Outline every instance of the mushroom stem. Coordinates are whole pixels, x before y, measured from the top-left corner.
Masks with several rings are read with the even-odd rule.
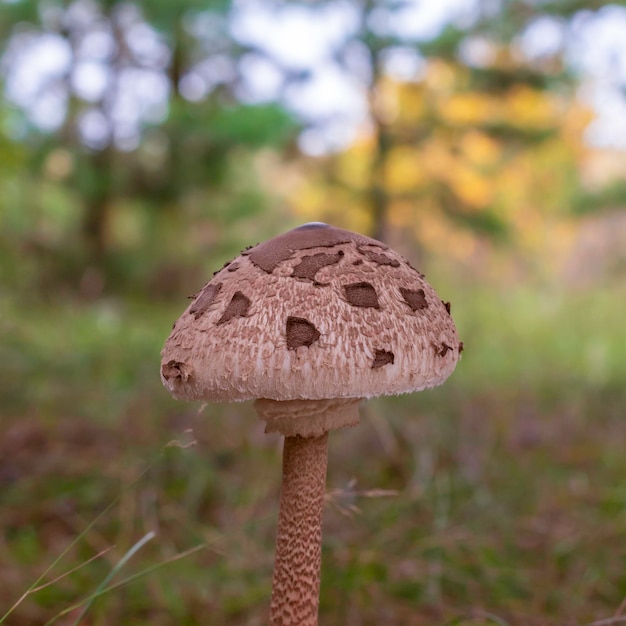
[[[327,465],[328,432],[318,437],[286,436],[284,440],[283,468],[270,615],[271,626],[316,626],[318,613],[321,559],[322,517]]]
[[[298,435],[305,437],[317,437],[328,431],[359,424],[359,404],[362,398],[332,398],[334,399],[312,400],[300,399],[285,401],[278,401],[267,399],[257,399],[253,405],[260,418],[266,422],[266,433],[278,432],[286,437]]]

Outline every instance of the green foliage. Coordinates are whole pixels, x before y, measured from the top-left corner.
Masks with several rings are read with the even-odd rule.
[[[521,86],[526,86],[536,90],[548,90],[562,88],[567,85],[571,87],[574,83],[573,77],[566,71],[562,69],[557,72],[550,72],[540,71],[531,67],[518,66],[514,67],[491,67],[473,67],[469,69],[471,79],[470,88],[484,93],[503,94],[514,88]]]
[[[574,200],[573,209],[576,214],[583,215],[599,212],[605,210],[621,210],[626,204],[626,181],[619,179],[598,190],[587,192],[577,196]]]
[[[294,129],[294,123],[291,117],[275,105],[249,106],[228,107],[217,110],[213,123],[213,134],[217,141],[224,142],[229,145],[234,143],[252,147],[279,145],[289,138]]]
[[[207,4],[191,0],[180,3],[149,2],[137,8],[136,22],[161,34],[171,58],[169,66],[162,71],[158,58],[143,58],[123,42],[131,23],[124,17],[122,2],[98,2],[87,7],[95,16],[93,21],[62,20],[67,7],[59,5],[54,20],[34,2],[10,3],[5,31],[16,46],[28,46],[31,40],[11,39],[9,35],[27,27],[34,37],[52,31],[74,50],[73,63],[81,61],[75,45],[93,30],[109,26],[123,60],[103,59],[114,83],[127,68],[151,68],[169,83],[168,116],[158,123],[142,120],[137,128],[139,145],[128,149],[109,138],[96,147],[80,139],[80,119],[86,112],[97,113],[114,129],[117,123],[110,106],[116,91],[96,102],[82,101],[63,80],[58,85],[69,96],[65,122],[56,131],[44,132],[26,123],[27,132],[18,138],[2,131],[16,116],[15,110],[4,109],[0,121],[0,164],[5,174],[0,210],[0,256],[5,284],[15,289],[35,291],[60,288],[93,297],[103,292],[123,292],[140,280],[147,284],[157,282],[166,265],[173,282],[186,289],[177,276],[189,273],[190,250],[197,259],[205,241],[209,241],[214,255],[229,253],[244,244],[238,233],[268,205],[267,192],[256,176],[255,157],[261,149],[277,150],[291,139],[297,129],[291,117],[276,104],[258,105],[241,104],[234,95],[236,75],[215,88],[199,102],[186,101],[180,93],[181,79],[198,63],[214,54],[225,55],[235,67],[242,52],[229,37],[226,27],[230,4],[221,0]],[[219,49],[189,30],[189,24],[203,12],[212,12],[224,29]],[[20,263],[26,249],[33,254],[24,271],[13,271]]]
[[[229,0],[184,0],[174,3],[169,2],[166,0],[150,0],[142,4],[144,14],[150,23],[163,33],[168,33],[180,27],[181,16],[190,16],[202,12],[211,12],[219,16],[224,16],[227,12],[231,4]]]
[[[456,58],[460,44],[467,38],[467,31],[448,24],[438,36],[431,40],[421,43],[419,47],[420,53],[426,57],[433,57],[451,59]]]

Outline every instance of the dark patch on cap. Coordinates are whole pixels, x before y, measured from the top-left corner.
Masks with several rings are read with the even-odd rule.
[[[443,301],[442,299],[442,302],[448,314],[452,313],[451,312],[451,303],[448,301]]]
[[[400,267],[400,262],[396,259],[394,259],[384,254],[377,252],[373,250],[367,249],[361,246],[357,246],[357,250],[369,260],[379,265],[383,266]]]
[[[395,359],[393,352],[377,349],[376,348],[374,358],[372,364],[372,369],[380,368],[388,364],[393,364]]]
[[[447,353],[449,351],[453,350],[453,348],[447,344],[442,342],[441,346],[437,345],[438,344],[433,344],[434,349],[435,349],[437,356],[444,357]]]
[[[356,266],[363,264],[363,260],[361,259],[356,259],[358,260],[353,261],[353,265]]]
[[[376,291],[370,283],[366,282],[359,282],[343,286],[344,287],[346,299],[348,303],[354,306],[368,308],[380,308]]]
[[[304,318],[289,316],[286,323],[286,332],[287,348],[294,349],[304,346],[308,347],[320,338],[320,333],[313,324]]]
[[[222,287],[222,283],[217,283],[213,284],[209,283],[204,287],[195,300],[189,310],[189,313],[194,315],[196,320],[203,315],[215,299]]]
[[[190,377],[190,369],[188,365],[184,363],[173,360],[171,360],[161,366],[161,372],[162,376],[166,381],[174,380],[178,380],[185,383]]]
[[[292,277],[315,281],[317,272],[324,267],[338,263],[344,255],[344,251],[340,250],[335,254],[320,253],[313,255],[303,257],[298,265],[293,268]]]
[[[412,311],[416,311],[422,309],[427,308],[428,304],[425,297],[425,293],[423,289],[413,290],[404,288],[400,288],[400,291],[405,303],[410,307]]]
[[[245,253],[255,265],[265,272],[270,273],[282,262],[293,256],[294,252],[319,247],[332,247],[336,245],[353,242],[357,245],[368,245],[377,246],[383,249],[387,249],[386,245],[364,236],[342,229],[319,223],[313,223],[299,227],[270,240],[258,245]]]
[[[230,302],[217,323],[219,325],[227,322],[236,317],[245,317],[249,309],[251,302],[249,298],[240,291],[237,291],[232,297]]]
[[[233,272],[237,270],[240,266],[240,264],[236,262],[231,262],[233,263],[228,264],[226,268],[228,272]]]

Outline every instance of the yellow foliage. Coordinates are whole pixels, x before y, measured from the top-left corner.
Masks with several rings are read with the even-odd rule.
[[[416,233],[421,244],[427,249],[435,253],[444,255],[448,258],[463,261],[475,253],[477,245],[475,239],[471,233],[460,229],[433,203],[426,201],[420,208],[412,223],[412,231]]]
[[[320,181],[310,177],[298,190],[292,201],[296,212],[303,221],[324,221],[340,227],[362,232],[368,232],[372,226],[371,217],[363,200],[348,188],[326,186]]]
[[[434,59],[429,62],[425,79],[424,80],[426,88],[430,91],[444,93],[451,93],[455,89],[458,77],[457,69],[449,63],[441,59]]]
[[[561,137],[578,159],[582,159],[584,155],[589,153],[588,147],[584,145],[581,139],[585,129],[593,119],[593,114],[591,110],[582,106],[569,106],[563,113],[560,119]]]
[[[401,85],[394,83],[388,88],[394,92],[397,108],[397,120],[400,122],[407,120],[414,122],[422,118],[426,114],[427,106],[423,84],[417,84]]]
[[[400,84],[386,78],[379,86],[375,100],[394,142],[380,171],[375,169],[376,160],[381,158],[375,137],[366,132],[348,149],[333,158],[333,177],[312,179],[293,197],[297,211],[309,220],[325,219],[349,228],[367,231],[371,225],[370,192],[374,183],[383,184],[389,200],[387,219],[392,228],[412,233],[416,241],[427,250],[447,253],[462,259],[485,251],[481,238],[453,217],[464,212],[471,215],[485,211],[499,219],[515,238],[518,248],[534,254],[548,244],[546,229],[565,240],[563,216],[567,213],[572,180],[588,151],[582,140],[582,131],[590,119],[590,112],[578,102],[565,101],[555,95],[526,86],[519,86],[499,94],[469,91],[469,73],[463,68],[441,59],[428,63],[425,79],[420,83]],[[512,126],[522,131],[550,130],[554,135],[526,147],[519,141],[508,141],[505,135],[494,137],[486,128],[496,125]],[[506,65],[515,62],[507,57],[501,61]],[[445,206],[438,203],[444,197]]]
[[[370,103],[374,116],[380,121],[388,124],[392,123],[398,119],[400,104],[398,97],[399,92],[395,83],[390,79],[385,77],[372,93],[370,97]]]
[[[297,213],[306,221],[316,221],[320,220],[320,215],[323,209],[324,201],[328,193],[322,186],[307,184],[299,189],[297,195]]]
[[[527,86],[519,86],[508,93],[502,105],[507,121],[517,126],[531,128],[553,126],[559,114],[559,108],[556,101],[549,95],[541,91],[535,90]]]
[[[384,175],[384,182],[389,191],[393,193],[404,192],[412,190],[426,181],[423,168],[422,160],[414,147],[402,146],[393,149],[390,153],[386,165]]]
[[[388,217],[390,226],[399,230],[411,229],[414,225],[416,217],[416,207],[415,203],[402,200],[392,202]]]
[[[454,157],[451,153],[451,145],[440,137],[433,137],[424,144],[420,151],[420,157],[421,164],[425,171],[431,179],[442,179],[447,180],[454,163]]]
[[[446,242],[451,230],[447,219],[438,206],[431,201],[425,201],[421,207],[419,218],[415,220],[414,231],[427,248],[434,249],[440,245],[440,242]]]
[[[455,125],[472,125],[483,124],[497,120],[500,116],[500,104],[491,96],[474,92],[466,92],[452,95],[441,103],[439,111],[444,120]]]
[[[356,190],[366,188],[370,180],[372,148],[368,146],[355,146],[337,157],[334,164],[334,174],[341,183],[349,186]]]
[[[494,181],[486,178],[480,174],[473,168],[461,162],[451,174],[449,180],[450,185],[461,200],[469,207],[475,209],[486,208],[492,201],[494,194]]]
[[[469,162],[479,167],[488,167],[493,166],[501,159],[502,153],[502,147],[498,142],[484,133],[476,130],[470,130],[464,134],[461,140],[460,145],[463,154]]]

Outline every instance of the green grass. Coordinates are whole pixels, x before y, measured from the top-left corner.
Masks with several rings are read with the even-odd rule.
[[[620,606],[626,595],[626,414],[626,324],[622,321],[626,288],[568,292],[459,286],[446,289],[466,350],[455,374],[443,387],[425,393],[367,402],[360,427],[332,433],[323,555],[321,623],[330,626],[482,624],[539,625],[588,624],[626,614]],[[159,351],[172,323],[186,305],[128,301],[27,303],[8,297],[0,299],[0,616],[33,587],[3,623],[12,626],[77,623],[95,625],[265,624],[270,590],[274,532],[280,473],[280,439],[265,435],[249,404],[205,407],[174,402],[161,387],[158,374]],[[154,532],[154,538],[137,548],[141,539]]]

